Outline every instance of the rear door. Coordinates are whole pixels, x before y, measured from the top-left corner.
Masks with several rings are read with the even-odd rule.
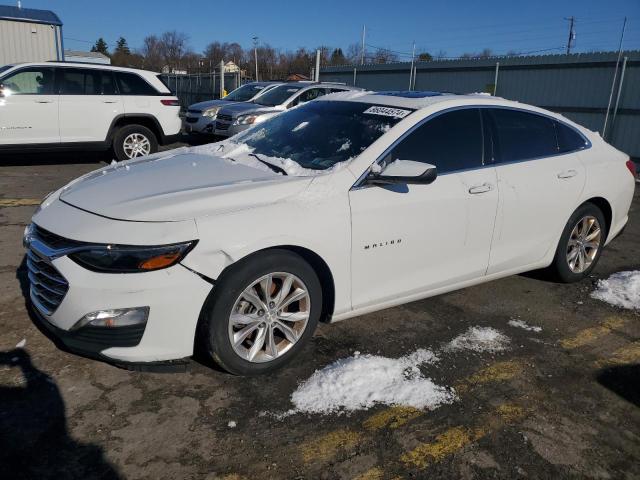
[[[60,143],[58,116],[58,96],[54,90],[54,69],[50,67],[26,67],[5,76],[0,82],[4,86],[3,95],[0,99],[0,145],[23,144],[43,144]]]
[[[585,170],[576,154],[558,146],[558,122],[551,118],[531,112],[508,108],[483,108],[485,123],[492,126],[496,168],[500,195],[500,203],[496,220],[496,229],[490,257],[489,274],[521,268],[541,261],[551,249],[555,249],[557,240],[578,201],[585,183]]]
[[[57,86],[60,93],[60,136],[63,143],[104,141],[115,117],[124,112],[122,100],[116,89],[114,77],[112,71],[84,68],[67,68],[57,67]]]

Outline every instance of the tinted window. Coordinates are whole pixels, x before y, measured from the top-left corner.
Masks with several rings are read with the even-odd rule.
[[[496,142],[498,155],[496,161],[505,162],[523,160],[558,154],[557,144],[553,122],[550,118],[531,113],[507,109],[489,109],[488,113],[494,125],[494,130],[497,134]]]
[[[559,122],[554,122],[555,124],[558,143],[559,151],[562,152],[569,152],[585,148],[586,144],[585,139],[576,131],[572,128]]]
[[[251,152],[278,165],[285,159],[292,160],[305,168],[323,170],[331,167],[337,163],[356,157],[372,143],[399,122],[402,118],[366,112],[373,105],[359,102],[319,101],[305,104],[269,119],[250,129],[233,137],[232,141],[239,144],[245,144],[251,148]]]
[[[254,100],[254,103],[266,106],[275,106],[281,104],[303,87],[294,85],[280,85],[282,86],[275,87],[260,96]]]
[[[53,69],[49,68],[32,67],[23,69],[4,78],[1,83],[4,85],[5,89],[9,90],[12,95],[27,95],[52,94],[54,82]]]
[[[120,94],[125,95],[134,95],[149,96],[156,95],[159,93],[142,78],[136,74],[121,72],[116,72],[115,75],[116,75]]]
[[[483,140],[479,109],[463,109],[441,114],[428,121],[408,135],[391,153],[391,157],[386,160],[388,163],[397,159],[418,161],[435,165],[440,173],[478,167],[482,165]]]
[[[325,94],[326,92],[324,88],[313,88],[301,93],[294,103],[305,103],[309,101],[313,100]]]

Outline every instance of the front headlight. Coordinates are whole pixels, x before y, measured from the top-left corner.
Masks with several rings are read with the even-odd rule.
[[[182,260],[192,248],[196,245],[197,241],[161,246],[145,247],[114,245],[102,245],[90,246],[82,250],[68,255],[71,259],[80,265],[92,271],[107,273],[131,273],[151,271],[170,267]]]
[[[261,115],[251,114],[247,115],[240,115],[234,123],[237,125],[246,125],[250,124],[259,123],[261,120]]]
[[[214,107],[207,109],[203,111],[202,115],[206,117],[215,117],[217,114],[220,108],[219,105],[218,107]]]

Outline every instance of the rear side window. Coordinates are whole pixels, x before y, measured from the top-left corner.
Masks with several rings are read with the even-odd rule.
[[[149,96],[158,95],[157,91],[141,77],[135,74],[123,72],[116,72],[115,74],[117,79],[119,90],[121,95],[132,95]]]
[[[497,137],[496,141],[498,154],[497,160],[501,162],[507,162],[524,160],[554,155],[558,153],[554,122],[549,118],[532,113],[507,109],[488,109],[488,114],[493,124]]]
[[[31,67],[23,69],[4,78],[1,82],[8,91],[13,95],[44,95],[53,94],[54,86],[54,76],[52,68]]]
[[[114,78],[110,71],[105,71],[89,69],[60,68],[57,70],[58,86],[59,93],[63,95],[113,95],[117,94]]]
[[[439,173],[443,173],[480,167],[482,163],[483,143],[480,113],[478,109],[462,109],[441,114],[423,124],[407,136],[391,153],[391,157],[386,159],[387,163],[397,159],[418,161],[435,165]]]
[[[564,153],[584,149],[586,146],[586,141],[576,130],[560,122],[554,122],[558,141],[559,152]]]

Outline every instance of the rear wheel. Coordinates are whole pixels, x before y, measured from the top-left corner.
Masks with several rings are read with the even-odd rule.
[[[601,209],[591,203],[585,203],[574,212],[566,225],[557,248],[551,269],[555,277],[566,284],[578,281],[588,276],[595,267],[600,257],[607,233],[606,221]]]
[[[116,159],[120,161],[151,154],[157,152],[158,148],[158,144],[155,134],[149,129],[141,125],[127,125],[118,129],[113,140],[113,149]]]
[[[271,250],[249,257],[233,266],[221,276],[204,306],[200,333],[206,349],[216,362],[228,371],[238,375],[256,375],[270,372],[283,366],[298,354],[315,330],[321,313],[322,295],[320,282],[315,272],[305,260],[295,253],[284,250]]]

